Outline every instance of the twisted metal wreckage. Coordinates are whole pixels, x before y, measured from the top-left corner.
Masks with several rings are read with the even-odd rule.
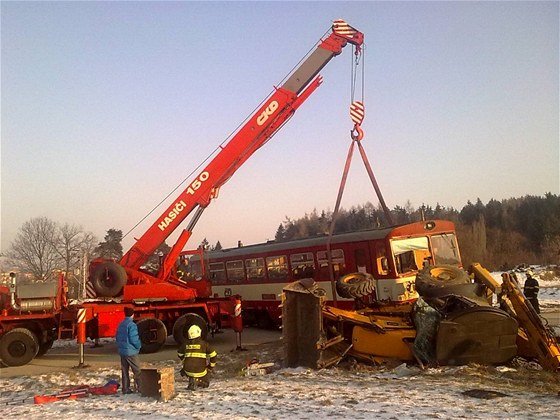
[[[371,275],[358,273],[346,276],[337,281],[337,290],[345,296],[355,298],[355,310],[345,310],[326,304],[325,292],[312,281],[301,280],[285,287],[283,295],[283,335],[287,365],[323,368],[338,364],[344,357],[351,356],[368,362],[381,363],[394,359],[424,365],[462,365],[470,363],[495,365],[507,363],[517,356],[535,360],[546,370],[560,372],[560,347],[555,336],[525,297],[514,274],[503,273],[501,284],[494,279],[488,271],[476,262],[470,266],[468,272],[457,266],[425,266],[416,276],[417,299],[404,303],[371,300],[375,280]]]

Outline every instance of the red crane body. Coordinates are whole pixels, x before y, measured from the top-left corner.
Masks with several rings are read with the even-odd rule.
[[[176,260],[191,234],[193,228],[201,213],[217,195],[219,189],[252,154],[269,140],[321,83],[320,71],[332,58],[341,53],[343,48],[349,43],[356,45],[356,55],[360,50],[364,39],[363,34],[341,20],[333,22],[332,31],[291,75],[281,87],[275,88],[275,91],[247,121],[201,172],[195,177],[173,202],[121,259],[118,265],[97,260],[93,262],[90,268],[90,278],[96,289],[111,288],[113,293],[124,286],[125,300],[143,297],[147,294],[175,299],[191,299],[209,294],[209,286],[186,284],[170,276]],[[141,267],[156,250],[196,208],[195,214],[164,261],[157,276],[153,276],[141,271]],[[149,290],[141,286],[150,284]],[[176,290],[178,285],[181,290]]]

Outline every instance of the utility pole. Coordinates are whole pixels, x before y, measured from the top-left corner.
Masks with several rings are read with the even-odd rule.
[[[85,300],[87,297],[87,289],[86,289],[88,269],[88,254],[86,250],[83,251],[82,266],[82,294],[81,298]]]

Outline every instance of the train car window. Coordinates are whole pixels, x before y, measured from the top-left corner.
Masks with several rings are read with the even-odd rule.
[[[410,272],[417,271],[422,265],[423,261],[429,254],[428,238],[424,236],[420,237],[392,240],[391,245],[392,251],[394,255],[397,272],[402,274]]]
[[[238,283],[243,282],[245,278],[245,274],[243,266],[243,260],[237,260],[235,261],[230,261],[226,262],[226,269],[228,281],[230,283]]]
[[[313,278],[314,276],[315,265],[312,252],[302,253],[294,254],[290,255],[290,262],[292,273],[293,279]]]
[[[413,271],[417,271],[418,269],[415,259],[413,251],[407,251],[396,256],[396,260],[397,270],[400,273],[407,273]]]
[[[354,250],[354,256],[356,264],[356,271],[362,273],[366,273],[368,272],[366,250],[362,248],[358,248]]]
[[[381,242],[377,242],[375,247],[376,257],[376,267],[378,275],[387,275],[389,270],[388,263],[386,248],[385,244]]]
[[[461,264],[456,237],[453,233],[446,233],[448,234],[435,235],[431,237],[432,249],[435,259],[435,264],[446,264],[459,266]]]
[[[344,257],[344,253],[342,249],[332,249],[331,252],[331,260],[333,267],[334,278],[337,278],[346,272],[345,262]],[[328,258],[327,251],[317,251],[317,259],[319,267],[319,276],[321,280],[326,280],[330,279],[330,276],[328,268]]]
[[[286,281],[288,278],[288,261],[286,256],[272,256],[266,258],[266,265],[268,276],[271,281]]]
[[[264,258],[254,258],[245,260],[245,265],[247,273],[247,280],[255,282],[261,281],[265,277]]]
[[[223,262],[215,262],[213,263],[209,263],[208,268],[209,266],[209,273],[210,281],[214,284],[218,285],[219,284],[226,284],[226,276],[225,267]]]

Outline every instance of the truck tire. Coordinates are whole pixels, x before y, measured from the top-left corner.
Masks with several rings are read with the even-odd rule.
[[[117,263],[111,262],[105,262],[96,267],[91,274],[91,281],[95,291],[99,297],[114,297],[119,295],[127,280],[127,275],[125,269]]]
[[[360,298],[369,295],[375,291],[375,279],[371,274],[358,272],[354,273],[351,273],[341,277],[337,280],[336,289],[339,296],[343,298]]]
[[[208,334],[208,325],[205,319],[201,316],[195,313],[189,313],[180,316],[175,322],[173,328],[173,336],[178,345],[182,345],[187,339],[187,333],[190,326],[197,324],[201,329],[201,338],[205,340]]]
[[[471,283],[469,276],[464,270],[458,267],[450,265],[437,265],[435,266],[427,266],[418,272],[415,281],[415,288],[421,296],[432,296],[434,293],[440,295],[447,288]]]
[[[3,335],[0,339],[0,359],[3,365],[8,366],[22,366],[28,363],[36,356],[39,349],[38,341],[34,333],[25,328],[14,328]]]
[[[54,340],[51,339],[39,345],[38,353],[37,353],[36,357],[42,356],[46,354],[52,347],[54,343]]]
[[[139,352],[145,354],[158,352],[165,344],[167,337],[167,330],[164,324],[161,320],[154,318],[145,318],[137,321],[138,332],[142,346]]]

